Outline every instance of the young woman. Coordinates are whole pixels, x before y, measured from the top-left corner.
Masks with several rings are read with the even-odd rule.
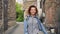
[[[47,33],[43,25],[39,19],[38,19],[37,15],[38,11],[36,7],[37,6],[31,5],[33,6],[30,6],[28,10],[28,14],[29,14],[25,20],[24,18],[24,34],[38,34],[39,32],[40,31],[41,31],[45,34],[47,34]],[[41,34],[42,33],[40,33],[40,34]]]

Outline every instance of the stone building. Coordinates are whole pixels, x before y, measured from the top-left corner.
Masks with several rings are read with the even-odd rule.
[[[2,0],[0,0],[0,26],[1,28],[2,20]]]
[[[8,25],[12,26],[16,24],[16,11],[15,8],[16,10],[15,5],[16,1],[14,0],[8,0]]]
[[[6,30],[10,27],[16,25],[16,15],[15,4],[15,0],[0,0],[0,30],[3,29],[4,30],[5,29]]]
[[[55,29],[56,34],[60,34],[60,24],[59,26],[60,22],[60,17],[59,19],[60,15],[59,17],[60,11],[60,0],[45,0],[45,7],[44,5],[46,17],[45,20],[46,20],[45,23],[46,21],[46,26],[49,27],[53,28],[54,29]]]

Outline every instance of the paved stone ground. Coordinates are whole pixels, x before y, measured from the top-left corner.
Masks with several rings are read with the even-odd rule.
[[[10,28],[4,33],[7,34],[24,34],[24,26],[22,22],[18,23],[20,22],[17,22],[17,25]],[[40,34],[42,34],[41,32]],[[50,34],[50,33],[49,32],[49,34]]]
[[[24,26],[23,23],[18,23],[17,26],[13,27],[12,27],[4,33],[7,34],[24,34],[24,33],[23,29],[24,31],[23,26]]]

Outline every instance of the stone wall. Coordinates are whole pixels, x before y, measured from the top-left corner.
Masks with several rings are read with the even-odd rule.
[[[57,21],[55,22],[57,22],[58,32],[58,34],[60,34],[60,0],[57,0],[57,6],[56,11],[57,19],[56,17]]]
[[[56,0],[46,0],[45,4],[45,8],[46,20],[46,25],[48,26],[55,27],[56,25],[56,19],[57,21],[56,17],[57,19],[56,12],[56,6],[57,8]]]
[[[9,0],[8,3],[8,25],[11,26],[15,25],[16,23],[16,15],[15,4],[15,0]]]
[[[45,7],[46,19],[45,18],[47,27],[51,27],[55,29],[56,33],[56,34],[60,34],[60,20],[59,16],[60,12],[60,0],[46,0],[45,3]]]
[[[5,25],[8,25],[8,27],[10,27],[16,25],[16,10],[15,10],[15,0],[8,0],[8,9],[7,9],[7,14],[6,14],[6,11],[5,14],[6,14],[5,17],[7,17],[8,20],[8,24],[5,24]],[[2,12],[4,11],[4,5],[3,4],[4,4],[2,0],[0,0],[0,29],[2,25],[4,25],[5,22],[2,21],[2,19],[5,19],[1,17],[5,15],[2,15]],[[6,16],[6,15],[8,15]],[[6,21],[6,20],[5,21]],[[4,27],[4,26],[3,27]]]
[[[0,28],[2,24],[2,0],[0,0]]]

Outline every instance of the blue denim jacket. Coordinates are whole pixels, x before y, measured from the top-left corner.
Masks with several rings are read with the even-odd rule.
[[[45,28],[41,22],[36,16],[35,18],[37,19],[39,27],[39,31],[40,30],[44,32],[44,34],[48,34]],[[27,21],[29,17],[28,18],[24,20],[24,34],[28,34],[28,30],[27,29],[28,25]]]

